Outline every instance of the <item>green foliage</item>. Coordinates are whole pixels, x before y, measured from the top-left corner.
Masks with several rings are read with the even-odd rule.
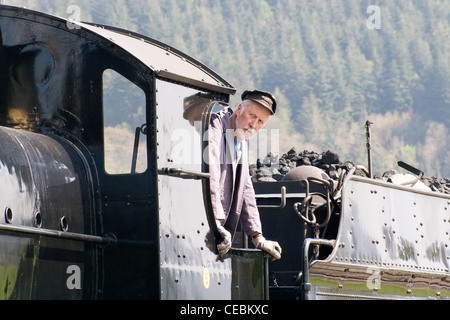
[[[160,0],[128,0],[100,1],[74,0],[69,3],[79,4],[82,19],[121,27],[136,31],[171,45],[203,62],[226,78],[239,90],[231,102],[237,104],[241,91],[255,87],[275,92],[279,95],[281,104],[277,122],[285,126],[287,135],[298,134],[311,144],[323,150],[331,149],[339,153],[342,159],[365,163],[366,159],[364,122],[369,118],[373,123],[373,138],[378,141],[374,146],[374,168],[377,174],[396,167],[396,160],[411,161],[428,175],[450,176],[449,146],[450,136],[450,41],[450,7],[447,1],[381,0],[376,3],[381,9],[381,29],[368,29],[366,22],[370,15],[366,9],[373,2],[360,0],[333,1],[283,0],[255,0],[249,1],[227,0]],[[17,1],[7,2],[67,17],[68,2],[59,0]],[[303,145],[296,145],[297,150],[301,150]]]

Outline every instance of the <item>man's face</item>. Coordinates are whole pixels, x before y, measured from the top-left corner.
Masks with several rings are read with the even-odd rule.
[[[235,133],[236,139],[239,143],[244,140],[248,140],[254,136],[265,124],[269,118],[271,114],[269,110],[255,102],[250,102],[245,109],[242,109],[242,105],[239,106],[236,111],[237,116],[235,126]]]

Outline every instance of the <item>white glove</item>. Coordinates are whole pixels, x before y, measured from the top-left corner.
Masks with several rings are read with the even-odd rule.
[[[281,254],[282,250],[278,242],[274,241],[266,240],[263,236],[259,236],[261,237],[258,237],[258,243],[256,244],[256,248],[262,250],[266,253],[265,257],[271,258],[272,260],[273,261],[281,258]]]
[[[209,229],[205,237],[205,242],[208,248],[214,253],[216,253],[216,248],[219,254],[220,255],[224,255],[230,250],[232,242],[231,239],[231,234],[223,227],[221,225],[219,221],[216,221],[219,234],[223,237],[223,241],[216,245],[216,240],[218,240],[219,239],[215,239],[213,234],[212,233]]]
[[[221,226],[218,221],[217,226],[219,234],[223,237],[223,241],[216,245],[219,253],[219,255],[223,255],[227,253],[230,250],[232,242],[231,239],[231,235],[229,231],[228,231],[222,226]]]

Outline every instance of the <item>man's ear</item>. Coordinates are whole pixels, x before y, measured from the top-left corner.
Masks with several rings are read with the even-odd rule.
[[[239,104],[239,105],[236,109],[234,113],[237,115],[240,115],[242,108],[242,104]]]

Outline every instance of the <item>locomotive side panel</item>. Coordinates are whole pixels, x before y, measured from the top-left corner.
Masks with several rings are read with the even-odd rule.
[[[166,299],[231,299],[231,262],[229,258],[222,261],[217,261],[216,256],[205,244],[205,237],[209,227],[203,199],[202,183],[199,177],[159,175],[158,181],[160,216],[161,298]],[[208,99],[202,98],[206,93],[198,90],[180,87],[176,84],[157,80],[158,127],[158,169],[169,168],[175,168],[200,173],[203,155],[202,144],[202,113]]]
[[[374,299],[387,298],[409,299],[418,298],[448,298],[450,293],[449,274],[449,219],[450,199],[448,195],[418,190],[371,179],[357,177],[353,176],[344,187],[342,203],[342,213],[339,232],[333,252],[326,260],[312,262],[309,272],[309,279],[303,280],[310,283],[310,291],[305,292],[305,296],[312,299],[353,298],[370,298]]]

